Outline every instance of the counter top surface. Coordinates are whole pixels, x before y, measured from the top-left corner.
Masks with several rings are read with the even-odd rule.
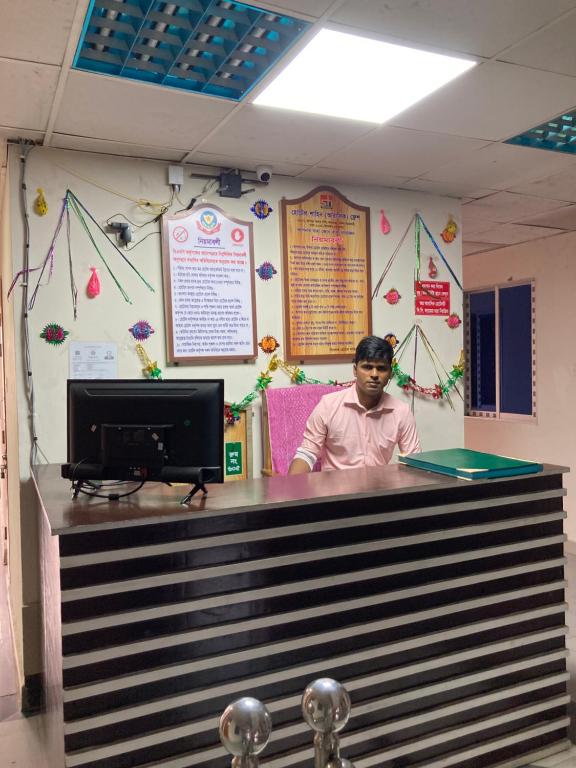
[[[289,477],[275,476],[208,486],[208,496],[195,495],[189,505],[181,506],[180,501],[190,488],[186,485],[169,486],[158,483],[148,483],[137,493],[115,502],[83,495],[73,500],[70,481],[60,477],[60,465],[38,465],[33,479],[52,533],[56,535],[117,527],[168,522],[192,516],[199,517],[248,512],[268,508],[290,507],[301,504],[323,503],[340,499],[385,496],[401,493],[410,493],[496,482],[492,480],[467,481],[391,463],[387,466],[298,475]],[[569,470],[565,467],[545,464],[539,475],[559,474]],[[518,477],[499,478],[503,483]],[[522,475],[526,479],[535,475]]]

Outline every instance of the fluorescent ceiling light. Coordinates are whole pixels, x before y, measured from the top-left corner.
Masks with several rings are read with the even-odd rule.
[[[322,29],[254,101],[255,104],[378,123],[384,122],[422,99],[475,65],[475,61],[415,49],[331,30]]]

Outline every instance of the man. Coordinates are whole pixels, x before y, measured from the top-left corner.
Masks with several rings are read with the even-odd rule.
[[[383,391],[392,376],[393,347],[386,341],[376,336],[369,336],[362,339],[356,348],[353,367],[355,385],[324,396],[312,412],[308,420],[302,442],[289,468],[289,475],[311,472],[318,457],[322,459],[322,470],[330,470],[389,464],[396,444],[402,454],[421,452],[415,421],[407,404]]]

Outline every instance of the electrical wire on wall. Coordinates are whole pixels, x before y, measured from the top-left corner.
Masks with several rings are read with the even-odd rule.
[[[30,446],[29,461],[31,470],[38,460],[38,453],[47,462],[47,458],[39,446],[36,428],[35,398],[33,376],[29,326],[28,309],[29,302],[28,297],[30,266],[30,229],[26,181],[27,159],[35,143],[22,139],[18,142],[20,166],[20,199],[24,233],[22,277],[22,313],[21,322],[22,334],[24,342],[23,359],[26,388],[26,393],[29,415]]]

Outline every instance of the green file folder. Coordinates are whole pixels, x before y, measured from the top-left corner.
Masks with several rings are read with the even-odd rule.
[[[448,475],[463,479],[481,479],[503,477],[539,472],[543,471],[543,465],[539,463],[466,449],[459,448],[422,452],[422,453],[399,456],[399,462],[417,468]]]

